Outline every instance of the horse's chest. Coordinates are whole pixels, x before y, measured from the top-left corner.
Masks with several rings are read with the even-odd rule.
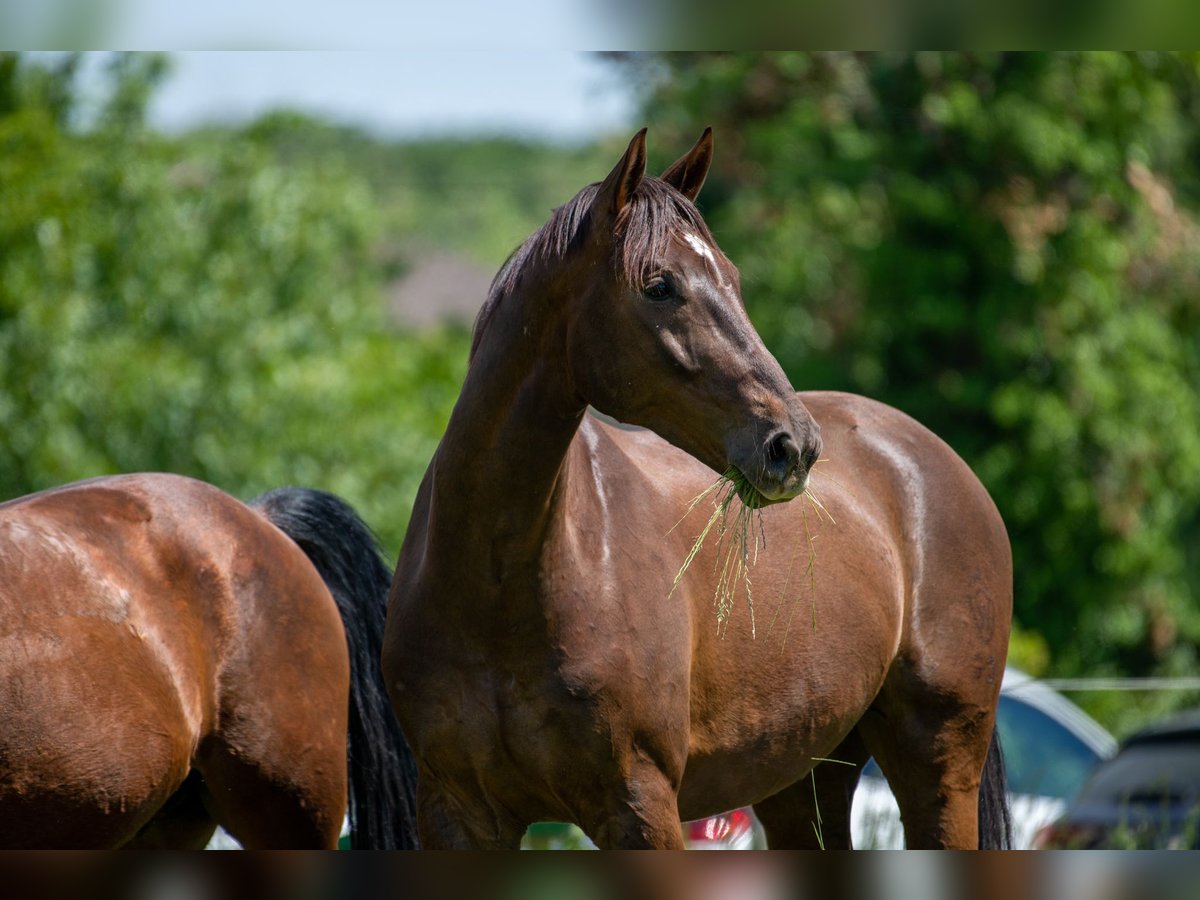
[[[539,666],[520,667],[496,665],[430,673],[430,683],[422,687],[419,716],[414,731],[414,747],[426,768],[452,792],[483,793],[504,799],[505,804],[540,817],[562,813],[552,807],[563,778],[577,771],[580,759],[593,754],[581,746],[594,731],[595,711],[593,704],[568,690],[559,677]]]
[[[567,811],[550,807],[572,793],[585,770],[590,780],[613,766],[637,735],[665,735],[666,756],[685,753],[688,709],[686,642],[661,622],[642,622],[614,598],[612,586],[565,565],[553,569],[535,568],[494,591],[473,591],[472,616],[447,617],[447,603],[414,599],[394,630],[393,670],[402,675],[402,724],[423,767],[451,790],[495,795],[536,817],[561,816]],[[407,596],[422,597],[415,586]]]

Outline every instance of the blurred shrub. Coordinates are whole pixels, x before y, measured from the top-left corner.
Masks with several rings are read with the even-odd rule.
[[[416,337],[386,331],[379,293],[383,278],[372,252],[380,216],[369,188],[333,158],[286,163],[252,139],[168,140],[143,127],[144,105],[164,67],[160,57],[134,55],[114,58],[109,98],[90,128],[73,127],[73,60],[48,70],[4,57],[0,69],[0,497],[10,497],[96,474],[160,469],[193,475],[244,497],[288,482],[320,487],[345,495],[382,534],[391,554],[398,548],[415,489],[443,429],[465,368],[467,337],[460,328]]]
[[[584,184],[601,179],[624,147],[602,143],[574,147],[506,137],[431,138],[400,142],[387,141],[350,127],[337,126],[293,112],[281,111],[267,114],[244,131],[256,144],[273,149],[279,162],[307,164],[330,157],[341,159],[370,184],[385,234],[385,258],[402,262],[435,247],[455,251],[490,269],[498,269],[517,244],[544,223],[552,209],[569,200]]]

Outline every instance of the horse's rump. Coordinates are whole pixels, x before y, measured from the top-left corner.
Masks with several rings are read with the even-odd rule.
[[[321,769],[321,785],[304,786],[313,799],[344,803],[346,652],[338,614],[320,577],[299,548],[241,503],[209,485],[173,475],[139,475],[90,480],[0,505],[0,716],[5,723],[0,742],[0,846],[115,846],[134,836],[180,786],[194,765],[205,773],[210,793],[273,778],[294,785],[296,770]],[[306,685],[307,697],[295,697],[296,684]]]

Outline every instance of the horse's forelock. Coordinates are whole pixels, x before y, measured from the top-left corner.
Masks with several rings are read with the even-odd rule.
[[[714,240],[698,209],[687,198],[658,178],[648,177],[643,179],[631,201],[622,211],[618,221],[618,257],[625,279],[635,284],[645,280],[657,266],[670,240],[690,233],[716,246]]]

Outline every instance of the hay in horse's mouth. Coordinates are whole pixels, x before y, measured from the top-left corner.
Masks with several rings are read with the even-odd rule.
[[[756,633],[752,588],[749,571],[757,558],[760,547],[765,544],[761,509],[770,503],[736,467],[731,466],[717,481],[690,501],[685,518],[706,498],[713,497],[713,510],[676,575],[668,598],[673,594],[710,533],[716,527],[718,538],[716,561],[717,583],[714,601],[717,613],[718,630],[724,634],[740,586],[745,592],[751,619],[752,636]],[[733,520],[729,522],[729,512],[735,498],[739,501]]]
[[[773,503],[759,492],[740,470],[732,466],[709,487],[691,500],[683,517],[671,530],[678,526],[705,498],[712,498],[713,510],[697,537],[674,579],[668,598],[673,595],[709,535],[715,528],[718,536],[715,570],[718,576],[714,599],[719,634],[724,635],[740,587],[745,592],[751,625],[752,639],[757,636],[750,569],[757,561],[759,550],[767,544],[761,509]],[[802,516],[809,553],[806,577],[811,581],[813,593],[813,627],[816,628],[815,587],[815,536],[809,531],[807,517],[802,510]],[[822,501],[807,487],[801,496],[812,505],[819,521],[824,517],[833,521]],[[728,519],[735,497],[739,501],[731,523]]]

